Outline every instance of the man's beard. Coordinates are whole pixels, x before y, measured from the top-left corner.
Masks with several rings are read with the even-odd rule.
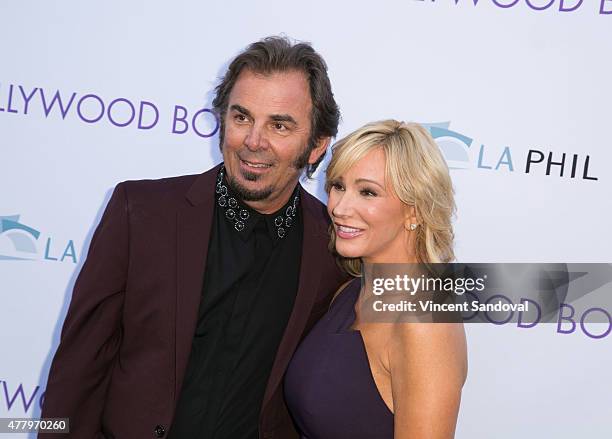
[[[243,185],[233,176],[227,175],[227,181],[230,188],[242,201],[263,201],[270,197],[274,191],[274,186],[270,185],[258,190],[249,189]],[[306,147],[302,153],[292,162],[291,167],[299,171],[304,169],[307,164],[311,148]],[[261,176],[258,174],[245,171],[239,171],[244,178],[249,181],[257,181]],[[223,153],[223,146],[220,141],[219,149]]]
[[[261,201],[266,199],[273,193],[273,186],[271,185],[258,190],[248,189],[243,185],[233,176],[227,175],[227,181],[230,188],[242,201]],[[248,173],[241,173],[245,179],[251,181],[257,181],[259,175]]]

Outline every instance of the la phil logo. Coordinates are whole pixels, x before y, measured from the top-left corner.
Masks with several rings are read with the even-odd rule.
[[[512,149],[508,146],[500,148],[490,148],[483,144],[477,145],[473,139],[463,134],[449,129],[450,121],[441,123],[422,124],[427,128],[438,145],[450,169],[470,169],[474,168],[491,171],[522,172],[526,174],[541,174],[563,178],[597,181],[598,177],[594,176],[590,169],[591,163],[591,155],[534,149],[529,149],[526,154],[522,155],[513,154]],[[515,166],[520,163],[520,167]]]
[[[76,92],[50,91],[40,87],[26,87],[22,85],[9,84],[5,87],[0,87],[0,113],[19,115],[29,115],[32,111],[40,113],[46,118],[52,117],[64,120],[68,117],[89,124],[107,123],[114,127],[121,128],[131,127],[140,130],[150,130],[158,126],[161,117],[167,120],[155,103],[144,100],[136,101],[123,97],[116,97],[109,100],[95,93],[77,94]],[[219,129],[218,119],[211,109],[201,108],[190,112],[187,107],[180,105],[174,105],[170,125],[170,133],[175,134],[193,133],[202,138],[212,137]]]
[[[41,239],[42,233],[34,228],[20,222],[20,215],[13,215],[9,216],[0,216],[0,261],[5,260],[17,261],[34,260],[40,260],[60,262],[68,262],[77,263],[77,257],[73,240],[64,241],[58,243],[50,236],[46,236],[46,239]],[[44,245],[44,252],[39,247]]]
[[[466,0],[462,2],[461,0],[451,0],[455,5],[464,4],[468,4],[472,3],[474,7],[484,4],[491,4],[495,7],[503,9],[513,8],[519,5],[524,6],[531,10],[538,12],[548,10],[552,10],[564,13],[574,12],[580,9],[584,4],[584,0]],[[599,8],[598,15],[608,15],[612,14],[612,0],[597,0]],[[443,0],[414,0],[421,2],[436,2],[441,3]]]

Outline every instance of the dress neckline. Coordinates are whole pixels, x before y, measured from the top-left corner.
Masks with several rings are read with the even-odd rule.
[[[393,418],[394,414],[384,400],[376,383],[370,363],[364,337],[360,329],[353,329],[352,326],[356,319],[356,315],[355,306],[360,295],[361,285],[361,278],[354,278],[340,294],[337,299],[340,299],[340,296],[344,296],[342,302],[337,304],[341,307],[344,314],[343,319],[343,323],[337,332],[339,334],[346,334],[357,338],[362,357],[368,369],[370,382],[377,396],[378,402],[385,408],[387,413]]]

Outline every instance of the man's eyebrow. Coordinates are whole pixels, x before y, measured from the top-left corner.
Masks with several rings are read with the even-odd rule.
[[[364,178],[360,178],[355,180],[356,183],[365,182],[373,183],[374,184],[380,187],[384,190],[384,187],[379,183],[373,180]]]
[[[297,121],[289,114],[274,114],[270,116],[270,120],[277,122],[288,122],[292,124],[297,125]],[[251,113],[245,108],[238,104],[233,104],[230,106],[230,110],[239,112],[252,119]]]
[[[296,121],[291,115],[287,114],[275,114],[277,115],[272,115],[271,114],[270,119],[276,122],[288,122],[297,125]]]
[[[236,111],[241,113],[247,116],[248,117],[252,117],[250,112],[245,108],[237,104],[234,104],[230,106],[230,110]]]

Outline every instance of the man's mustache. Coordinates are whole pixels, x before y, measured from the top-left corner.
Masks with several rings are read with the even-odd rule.
[[[270,154],[254,153],[251,151],[240,151],[236,153],[241,160],[246,161],[253,163],[260,163],[270,165],[275,165],[276,161],[275,157],[268,155]]]

